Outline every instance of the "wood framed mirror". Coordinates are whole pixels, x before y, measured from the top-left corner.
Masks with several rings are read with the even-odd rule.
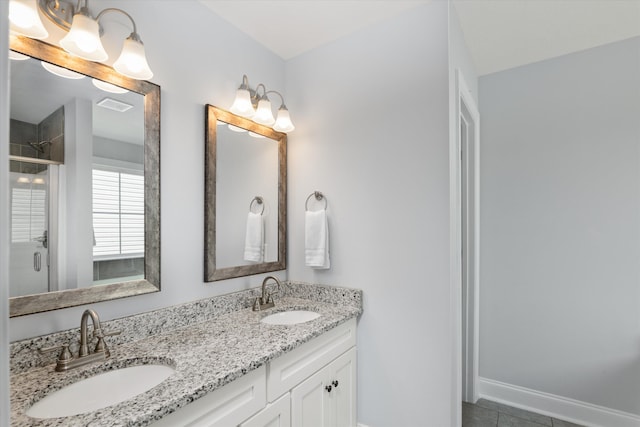
[[[25,261],[33,264],[10,271],[10,313],[12,317],[160,291],[160,87],[147,81],[133,80],[117,73],[111,67],[72,56],[56,46],[21,36],[11,35],[10,46],[12,57],[11,100],[10,161],[12,213],[11,218],[10,268]],[[42,221],[32,209],[20,213],[18,206],[23,194],[33,200],[35,183],[56,182],[57,187],[45,196],[47,213]],[[42,135],[43,120],[24,115],[43,108],[54,109],[63,117],[57,122],[62,144]],[[129,121],[102,121],[106,116],[119,114],[95,106],[104,102],[115,109],[123,109],[136,118],[132,126],[136,141],[127,141]],[[97,209],[97,170],[104,172],[107,192],[117,188],[117,195],[110,198],[107,207]],[[51,75],[51,64],[63,73],[73,72],[85,86],[76,90],[66,79]],[[47,280],[30,288],[23,273],[41,272],[46,269]],[[13,127],[38,128],[36,137],[26,137]],[[45,181],[41,165],[60,168]],[[125,209],[125,186],[131,189],[127,195],[134,194],[135,200]],[[99,150],[101,141],[108,141],[111,155]],[[135,160],[120,157],[127,151],[135,151]],[[31,179],[40,172],[42,178]],[[22,230],[17,224],[28,224]],[[45,233],[38,227],[45,224]]]
[[[286,205],[287,189],[286,153],[287,135],[211,105],[206,105],[205,170],[205,257],[204,280],[208,282],[286,269]],[[249,213],[260,216],[263,226],[263,236],[259,259],[248,260],[245,251],[247,223],[251,218]]]

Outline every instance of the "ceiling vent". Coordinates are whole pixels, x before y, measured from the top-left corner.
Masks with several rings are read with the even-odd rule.
[[[129,104],[107,97],[97,103],[98,106],[115,111],[119,112],[123,112],[127,111],[133,107],[133,105]]]

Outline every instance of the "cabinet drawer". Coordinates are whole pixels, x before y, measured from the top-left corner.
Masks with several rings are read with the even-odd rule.
[[[356,319],[352,318],[347,322],[329,331],[274,360],[270,362],[267,371],[267,398],[270,403],[326,365],[356,344]]]
[[[153,427],[175,427],[179,426],[202,427],[224,426],[237,425],[257,412],[266,405],[266,368],[263,366],[216,390],[154,423]]]

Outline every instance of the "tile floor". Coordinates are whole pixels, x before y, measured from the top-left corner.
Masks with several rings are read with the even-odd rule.
[[[509,406],[484,399],[480,399],[476,404],[472,404],[463,402],[462,427],[539,427],[543,426],[550,427],[583,427],[576,424],[560,420],[547,416]]]

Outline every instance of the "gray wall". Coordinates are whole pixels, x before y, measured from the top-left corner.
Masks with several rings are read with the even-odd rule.
[[[247,74],[254,85],[261,82],[276,90],[284,88],[284,61],[210,11],[196,0],[157,1],[150,9],[147,0],[104,0],[98,8],[119,7],[132,14],[138,26],[138,31],[145,44],[148,61],[155,74],[152,81],[160,85],[162,90],[161,125],[162,292],[91,305],[105,319],[110,319],[257,286],[261,283],[262,277],[256,276],[211,283],[203,283],[204,183],[204,146],[205,104],[209,103],[227,109],[231,104],[243,74]],[[87,307],[77,307],[10,319],[11,341],[78,326],[82,311]],[[122,41],[131,31],[107,17],[103,21],[106,33]],[[120,46],[104,46],[114,59]],[[175,34],[198,34],[186,43]],[[59,36],[60,31],[48,25],[51,34]],[[277,277],[284,278],[286,273],[280,272]]]
[[[433,425],[442,426],[451,425],[451,378],[452,348],[449,276],[449,222],[447,2],[432,2],[287,62],[287,103],[297,127],[289,141],[289,272],[292,279],[360,288],[364,290],[364,312],[358,327],[358,421],[373,427]],[[304,266],[304,200],[314,190],[321,190],[328,199],[331,270],[313,270]]]
[[[228,109],[244,72],[254,85],[261,81],[268,87],[283,90],[297,130],[289,138],[289,278],[359,288],[365,291],[365,313],[359,327],[359,420],[374,427],[423,425],[427,419],[434,425],[451,425],[451,316],[449,282],[449,240],[447,2],[437,2],[409,12],[286,63],[194,1],[161,1],[149,10],[146,0],[126,1],[109,0],[100,7],[122,7],[135,17],[154,75],[153,81],[162,86],[162,289],[160,293],[92,305],[105,320],[260,285],[261,275],[207,284],[203,283],[204,104],[209,103]],[[304,200],[315,188],[325,192],[329,200],[332,254],[332,270],[314,272],[304,266]],[[11,319],[12,340],[77,326],[84,306]],[[186,45],[175,34],[199,34]]]
[[[481,223],[482,227],[480,373],[482,377],[640,415],[640,361],[637,342],[640,335],[640,88],[640,39],[636,38],[480,78],[480,110],[482,117]]]

